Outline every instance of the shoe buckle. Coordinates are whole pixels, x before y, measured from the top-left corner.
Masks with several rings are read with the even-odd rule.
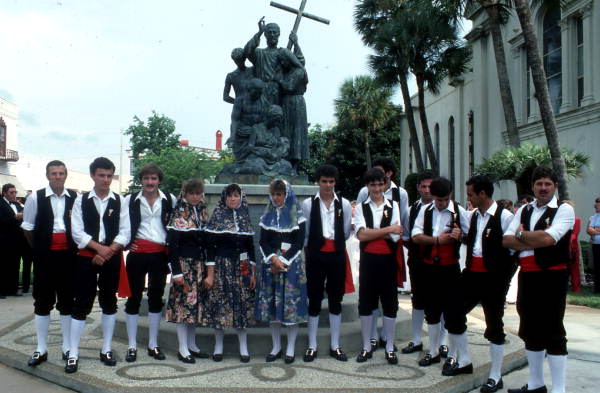
[[[77,361],[77,359],[75,358],[69,358],[67,361],[67,365],[71,366],[72,365],[76,365]]]
[[[39,359],[41,355],[40,352],[34,352],[34,355],[33,353],[32,359]]]
[[[105,354],[106,359],[109,359],[110,360],[112,356],[111,352],[110,351]]]

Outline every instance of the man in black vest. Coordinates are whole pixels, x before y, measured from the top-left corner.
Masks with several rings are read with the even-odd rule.
[[[304,199],[302,206],[304,216],[306,220],[306,260],[307,288],[309,303],[309,312],[308,331],[309,345],[303,358],[304,362],[311,362],[317,357],[317,334],[319,315],[325,290],[328,297],[329,317],[331,338],[330,345],[330,356],[340,361],[347,361],[347,356],[340,347],[339,340],[341,321],[341,304],[345,290],[345,281],[352,281],[352,277],[347,277],[346,247],[345,242],[349,238],[351,230],[352,208],[348,200],[340,197],[334,192],[336,182],[338,178],[338,169],[330,164],[320,165],[315,174],[319,187],[319,191],[315,197]]]
[[[446,291],[447,283],[458,283],[460,279],[459,252],[463,234],[468,233],[470,214],[455,201],[451,200],[453,187],[451,182],[446,178],[440,177],[433,180],[430,186],[433,202],[421,209],[416,219],[412,233],[412,242],[422,246],[423,263],[422,270],[424,279],[423,288],[426,294],[425,303],[425,317],[428,324],[429,341],[430,345],[429,352],[419,361],[419,365],[424,367],[439,362],[441,356],[439,352],[440,342],[441,316],[444,315],[444,323],[450,338],[450,351],[458,350],[459,365],[462,373],[472,372],[472,365],[470,361],[468,351],[461,353],[460,343],[454,341],[466,331],[466,318],[462,301],[459,293],[453,293],[450,297]]]
[[[126,264],[131,294],[126,303],[125,308],[128,339],[128,350],[125,358],[127,362],[134,362],[137,358],[137,331],[140,305],[145,285],[145,279],[148,274],[148,328],[149,332],[148,355],[158,360],[164,360],[165,356],[158,346],[158,334],[163,304],[163,297],[166,281],[166,277],[169,272],[165,246],[166,242],[166,226],[171,212],[176,202],[176,198],[169,193],[164,193],[158,188],[164,176],[162,170],[154,164],[147,164],[139,171],[139,179],[142,185],[142,190],[126,197],[126,204],[129,208],[129,214],[131,226],[131,242]]]
[[[477,304],[481,303],[485,317],[486,325],[484,336],[490,343],[490,349],[491,364],[489,378],[481,388],[482,393],[495,392],[503,387],[501,376],[501,370],[504,353],[505,336],[503,326],[504,305],[513,264],[513,260],[509,249],[503,247],[502,243],[503,235],[508,228],[513,218],[513,214],[500,206],[492,198],[494,190],[493,184],[487,176],[474,176],[466,182],[468,200],[475,209],[472,215],[467,236],[467,246],[466,267],[462,273],[462,281],[460,286],[465,304],[465,314],[469,313]],[[459,372],[458,364],[455,359],[449,359],[446,364],[445,375],[454,375]],[[461,337],[463,344],[467,341]]]
[[[4,298],[7,296],[20,296],[18,291],[20,258],[21,253],[20,249],[22,234],[20,227],[23,215],[19,210],[16,199],[17,191],[15,186],[11,183],[7,183],[2,186],[2,197],[0,197],[0,245],[2,252],[2,259],[0,265],[0,298]]]
[[[33,248],[34,259],[33,297],[37,343],[37,348],[28,362],[28,366],[36,366],[48,359],[47,341],[50,318],[50,312],[55,305],[60,314],[62,337],[62,355],[64,361],[68,357],[70,346],[70,334],[71,314],[73,303],[73,275],[75,268],[76,246],[71,237],[71,224],[70,220],[72,207],[77,196],[76,191],[65,189],[64,185],[67,178],[67,169],[63,162],[55,160],[46,164],[46,176],[49,182],[48,186],[33,193],[26,199],[22,228],[27,239]]]
[[[99,304],[102,310],[101,322],[103,334],[103,342],[100,358],[101,362],[108,366],[116,366],[116,360],[111,349],[117,306],[116,292],[119,285],[119,277],[121,269],[122,249],[130,242],[130,227],[128,210],[121,197],[110,190],[115,168],[114,164],[108,158],[98,157],[90,164],[90,175],[95,184],[93,190],[79,196],[74,203],[71,220],[73,239],[79,249],[76,265],[75,282],[75,293],[71,324],[70,354],[64,372],[71,373],[77,372],[79,353],[79,344],[85,325],[86,316],[91,312],[98,286]]]
[[[385,357],[389,364],[397,364],[398,360],[394,350],[394,344],[396,317],[398,308],[397,287],[397,265],[396,252],[403,230],[400,220],[400,211],[397,202],[386,199],[383,194],[385,183],[385,174],[379,168],[374,168],[366,172],[364,179],[369,191],[369,196],[366,201],[356,206],[355,229],[357,238],[361,242],[360,247],[359,302],[358,306],[361,324],[363,347],[357,358],[358,363],[364,362],[371,358],[373,349],[371,338],[373,311],[381,301],[383,312],[383,335],[386,339]]]
[[[518,288],[517,308],[520,318],[519,335],[524,342],[529,366],[529,374],[528,383],[519,389],[508,389],[509,393],[523,393],[528,392],[543,393],[547,392],[543,377],[543,359],[547,355],[551,373],[553,393],[565,393],[565,382],[567,345],[566,333],[563,323],[568,283],[569,242],[575,219],[574,209],[567,203],[558,203],[555,193],[558,186],[557,177],[551,169],[544,167],[538,167],[532,173],[532,187],[536,199],[519,210],[504,237],[503,246],[519,251],[519,262],[520,268]]]

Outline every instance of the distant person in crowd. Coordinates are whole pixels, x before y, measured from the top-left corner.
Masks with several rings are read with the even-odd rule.
[[[581,229],[581,218],[575,216],[575,222],[571,233],[569,249],[570,253],[569,266],[568,264],[569,270],[571,289],[574,292],[580,292],[581,290],[580,254],[580,248],[578,239]],[[563,203],[566,203],[570,205],[575,209],[575,203],[570,200],[563,200]]]
[[[215,341],[213,360],[219,363],[223,358],[223,345],[224,331],[227,327],[236,329],[239,342],[240,361],[247,364],[250,360],[247,345],[247,330],[254,322],[255,287],[256,283],[255,254],[253,239],[254,231],[251,224],[246,197],[238,184],[230,184],[223,189],[220,200],[211,217],[206,227],[207,266],[214,265],[214,286],[208,291],[202,323],[214,329]]]
[[[305,221],[300,204],[290,184],[280,179],[274,179],[269,186],[270,197],[267,207],[260,220],[261,233],[260,240],[261,261],[258,266],[257,301],[255,311],[257,321],[269,322],[272,336],[272,350],[266,357],[266,362],[272,362],[282,357],[281,338],[281,325],[287,326],[287,345],[284,361],[288,365],[295,361],[295,344],[300,323],[305,323],[308,318],[308,306],[306,268],[302,256],[305,234]]]
[[[46,166],[47,186],[31,194],[27,199],[24,207],[22,228],[25,236],[33,248],[34,276],[33,281],[34,317],[37,342],[36,350],[28,361],[29,367],[37,366],[48,359],[47,341],[50,322],[50,312],[55,306],[60,314],[60,322],[62,337],[62,358],[67,361],[70,351],[70,338],[71,316],[74,296],[73,289],[77,247],[72,238],[71,229],[71,214],[73,205],[77,197],[77,193],[64,187],[68,174],[65,164],[58,160],[52,160]]]
[[[0,199],[0,244],[2,251],[2,262],[0,265],[0,299],[4,299],[7,296],[21,296],[18,291],[19,279],[19,274],[22,240],[22,231],[20,227],[23,217],[22,208],[16,201],[17,190],[14,184],[7,183],[2,186],[2,196]]]
[[[496,202],[498,206],[514,214],[514,206],[512,201],[508,199],[497,199]]]
[[[170,263],[172,275],[171,284],[165,315],[167,321],[175,323],[178,341],[178,359],[185,363],[195,363],[195,358],[209,358],[208,354],[200,350],[196,343],[196,327],[202,320],[207,292],[214,286],[214,263],[208,263],[205,259],[205,253],[206,247],[204,230],[208,216],[206,207],[203,202],[204,196],[204,187],[202,181],[198,179],[190,179],[183,184],[180,198],[173,210],[167,225],[167,231],[168,259]]]
[[[20,239],[20,246],[19,246],[21,262],[21,286],[22,290],[21,293],[28,293],[31,285],[31,277],[33,261],[33,251],[30,244],[22,232]],[[20,197],[16,198],[17,205],[17,209],[19,212],[23,212],[25,202],[26,198]]]
[[[528,383],[519,389],[509,389],[508,393],[547,392],[543,376],[543,361],[547,357],[552,379],[552,391],[556,393],[565,392],[567,342],[565,329],[563,323],[568,283],[569,246],[575,218],[574,210],[569,204],[559,203],[555,194],[558,187],[558,178],[550,168],[538,167],[532,173],[532,187],[535,197],[534,201],[518,211],[509,228],[504,235],[503,246],[519,251],[519,262],[520,266],[517,308],[520,317],[519,336],[524,341],[529,368]]]
[[[587,232],[590,236],[590,240],[592,245],[593,262],[594,276],[594,293],[600,293],[600,197],[595,199],[594,208],[596,213],[590,217],[587,228]]]
[[[519,196],[519,200],[525,204],[530,203],[534,201],[534,196],[533,196],[529,194],[523,194]]]

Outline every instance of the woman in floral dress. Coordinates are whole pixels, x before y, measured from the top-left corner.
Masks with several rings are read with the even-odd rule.
[[[301,256],[305,233],[305,225],[301,207],[290,185],[282,180],[276,179],[270,185],[270,200],[260,222],[261,229],[260,242],[260,248],[264,260],[259,265],[257,293],[256,320],[270,322],[273,345],[272,351],[266,356],[266,362],[272,362],[282,356],[280,330],[282,324],[287,326],[287,346],[284,362],[288,364],[293,363],[295,357],[294,352],[299,323],[307,321],[308,307],[305,264]]]
[[[184,183],[182,191],[182,197],[178,200],[167,227],[167,243],[172,274],[172,281],[166,311],[166,321],[177,323],[177,334],[179,345],[178,359],[185,363],[195,363],[195,358],[208,358],[207,354],[200,351],[195,342],[195,330],[204,312],[202,298],[206,296],[206,290],[212,287],[214,276],[214,267],[205,265],[205,257],[203,229],[206,223],[207,215],[206,207],[203,203],[203,184],[201,180],[193,179]]]
[[[247,347],[247,333],[246,328],[254,323],[254,290],[256,282],[255,271],[255,260],[253,238],[254,233],[250,220],[246,198],[238,184],[230,184],[222,191],[221,198],[206,227],[207,265],[214,265],[214,286],[208,293],[204,315],[203,324],[213,328],[215,333],[215,346],[213,356],[213,361],[221,361],[223,357],[223,346],[224,328],[236,328],[239,344],[240,361],[244,363],[249,362],[250,358]]]

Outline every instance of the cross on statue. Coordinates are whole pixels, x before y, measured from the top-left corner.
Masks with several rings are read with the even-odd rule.
[[[291,13],[296,14],[296,19],[292,31],[292,33],[296,34],[302,17],[305,17],[325,24],[329,25],[330,21],[327,19],[305,12],[304,11],[305,5],[307,0],[302,0],[301,4],[299,9],[295,9],[291,7],[272,1],[270,3],[271,6],[287,11]],[[287,49],[291,49],[293,44],[291,40],[288,41]]]

